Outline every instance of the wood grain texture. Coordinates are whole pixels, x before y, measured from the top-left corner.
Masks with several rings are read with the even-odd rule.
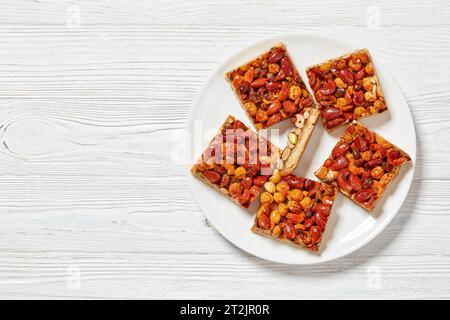
[[[450,114],[448,110],[450,79],[450,6],[448,1],[349,1],[345,4],[327,0],[311,2],[282,1],[191,1],[46,1],[40,2],[7,0],[0,4],[0,298],[385,298],[450,298],[450,168]],[[365,32],[375,45],[377,58],[398,82],[412,110],[418,137],[418,154],[415,178],[406,202],[394,220],[374,241],[347,257],[317,266],[297,267],[274,264],[248,255],[229,243],[210,227],[192,199],[182,166],[167,160],[174,151],[167,141],[176,142],[183,130],[190,105],[204,80],[217,64],[249,41],[291,31],[317,31],[322,29]],[[374,11],[379,13],[379,26],[367,25]],[[306,297],[298,287],[309,288]],[[80,278],[79,286],[72,282]]]

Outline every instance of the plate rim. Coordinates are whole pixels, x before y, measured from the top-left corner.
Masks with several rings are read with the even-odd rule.
[[[303,262],[292,262],[276,259],[264,254],[256,254],[251,252],[234,241],[220,231],[210,219],[201,206],[199,202],[198,196],[194,190],[193,182],[196,178],[192,176],[190,158],[185,165],[185,170],[188,180],[189,188],[194,197],[198,207],[208,222],[222,237],[235,246],[246,253],[261,259],[277,263],[289,265],[311,265],[323,263],[339,259],[344,257],[362,248],[378,236],[392,221],[401,209],[410,191],[411,186],[414,179],[416,166],[417,138],[415,125],[411,110],[403,92],[397,82],[385,68],[378,62],[377,68],[382,69],[384,74],[393,82],[401,93],[401,97],[407,105],[409,121],[412,125],[412,129],[414,145],[414,149],[408,151],[413,161],[410,169],[412,172],[408,186],[394,214],[389,215],[380,223],[375,228],[367,237],[334,255],[314,260],[310,260]],[[184,128],[187,132],[191,132],[191,128],[194,120],[194,111],[195,107],[199,102],[203,91],[220,70],[224,68],[231,60],[236,60],[244,52],[268,42],[280,43],[285,39],[291,37],[311,36],[317,38],[321,38],[326,41],[333,40],[348,45],[352,45],[356,49],[362,46],[352,39],[354,38],[348,36],[349,31],[345,31],[346,37],[345,41],[340,33],[332,32],[323,33],[325,32],[307,31],[309,32],[296,32],[282,33],[253,41],[235,51],[230,55],[226,56],[221,62],[215,65],[201,85],[194,100],[190,105],[187,119]],[[360,39],[360,33],[351,31],[350,33],[357,39]],[[312,92],[309,83],[305,81],[308,91]],[[189,158],[190,152],[186,152],[185,159]],[[369,47],[371,43],[367,43],[363,47]]]

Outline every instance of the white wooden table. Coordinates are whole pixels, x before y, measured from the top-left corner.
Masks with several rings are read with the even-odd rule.
[[[450,298],[450,76],[450,6],[448,1],[347,1],[275,1],[180,1],[27,1],[0,1],[0,216],[0,298],[419,298]],[[293,31],[315,31],[324,29],[363,31],[376,45],[376,57],[398,82],[407,98],[414,117],[418,138],[418,156],[414,181],[409,195],[401,211],[387,228],[374,241],[347,257],[321,265],[302,267],[273,264],[248,255],[226,241],[208,224],[192,198],[182,166],[175,166],[168,160],[174,137],[182,132],[190,105],[205,78],[218,63],[241,47],[256,39]]]

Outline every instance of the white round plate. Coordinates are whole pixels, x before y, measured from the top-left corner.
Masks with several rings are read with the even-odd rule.
[[[191,108],[187,126],[191,140],[188,145],[187,160],[188,179],[195,198],[211,225],[228,240],[241,249],[258,257],[280,263],[297,264],[311,264],[323,262],[338,258],[350,253],[363,246],[381,232],[398,212],[408,193],[413,177],[416,154],[416,139],[414,125],[407,102],[397,84],[377,60],[377,51],[360,36],[346,34],[343,41],[340,35],[300,34],[289,34],[275,37],[252,44],[227,59],[215,69],[204,84]],[[319,254],[318,254],[258,235],[250,231],[259,203],[253,204],[247,211],[241,208],[193,176],[189,170],[192,164],[199,157],[207,143],[211,139],[227,116],[231,114],[253,128],[224,77],[225,73],[257,56],[278,42],[284,43],[305,83],[308,83],[305,71],[306,67],[347,53],[365,47],[371,51],[388,107],[388,111],[362,119],[361,122],[404,150],[412,157],[412,163],[405,166],[372,213],[367,212],[339,193],[332,210]],[[297,175],[315,179],[313,173],[328,156],[344,129],[341,128],[330,134],[326,132],[319,120],[301,161],[295,172]],[[282,130],[279,141],[271,141],[283,149],[285,145],[290,121],[285,121],[277,127]],[[203,144],[199,147],[199,138]]]

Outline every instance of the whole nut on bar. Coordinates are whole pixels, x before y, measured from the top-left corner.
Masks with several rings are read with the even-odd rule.
[[[329,171],[327,167],[323,166],[321,166],[315,173],[315,174],[319,179],[324,180],[325,180],[326,176],[328,172]]]
[[[276,188],[276,187],[274,183],[270,181],[269,181],[264,184],[264,186],[265,190],[273,194],[274,192],[275,194]]]
[[[297,128],[303,128],[305,119],[301,114],[297,114],[296,116],[296,120],[294,124]]]
[[[303,114],[303,118],[306,119],[309,117],[309,112],[307,111],[306,110]]]
[[[278,159],[277,163],[276,168],[280,170],[282,169],[284,165],[284,161],[282,159]]]
[[[289,157],[291,150],[291,149],[287,147],[288,148],[285,148],[282,154],[281,160],[282,159],[283,161],[287,161],[285,160]]]
[[[326,175],[325,179],[324,180],[328,181],[332,181],[336,179],[337,177],[337,172],[332,170],[329,170]]]
[[[271,162],[271,158],[269,156],[263,155],[265,156],[260,156],[260,162],[263,164],[269,164]]]
[[[298,138],[296,134],[294,133],[296,132],[291,132],[288,134],[288,138],[289,142],[293,145],[296,145],[298,140]]]

